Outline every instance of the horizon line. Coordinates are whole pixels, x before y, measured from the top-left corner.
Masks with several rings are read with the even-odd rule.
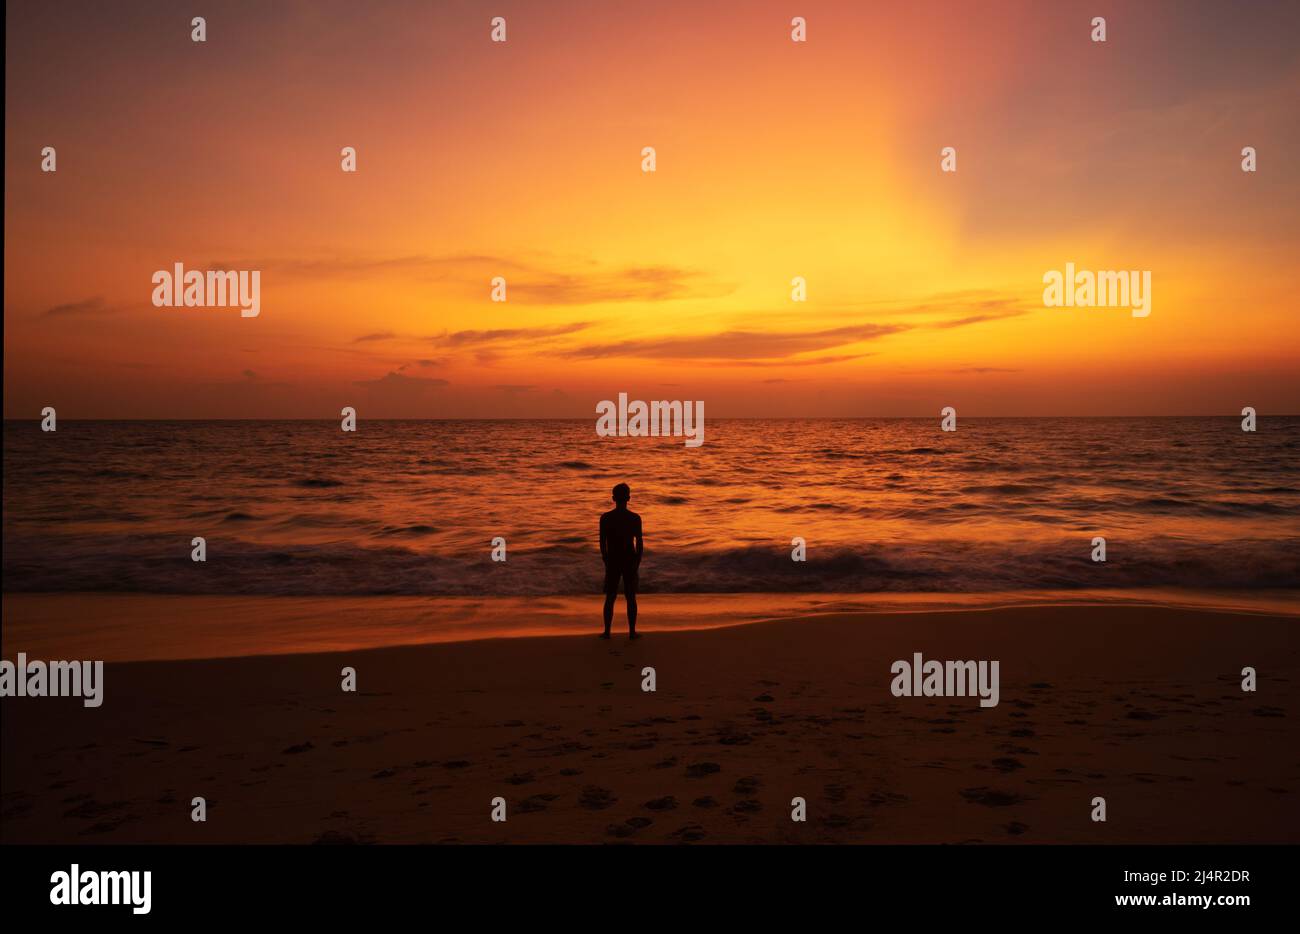
[[[314,417],[178,417],[111,417],[59,418],[63,422],[334,422],[340,418],[333,416]],[[1074,419],[1173,419],[1180,418],[1195,419],[1212,418],[1239,419],[1243,417],[1240,413],[1184,414],[1167,414],[1150,413],[1134,415],[960,415],[963,420],[1017,419],[1023,420]],[[593,416],[515,416],[495,417],[473,416],[367,416],[364,421],[398,422],[417,421],[473,421],[496,422],[525,421],[590,421]],[[824,415],[734,416],[723,415],[710,417],[715,421],[834,420],[925,420],[941,417],[937,415]],[[18,417],[4,416],[5,423],[42,422],[42,417]],[[1297,418],[1300,413],[1272,413],[1262,416],[1256,418]]]

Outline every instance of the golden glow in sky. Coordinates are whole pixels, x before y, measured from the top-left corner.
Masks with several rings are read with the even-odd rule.
[[[335,417],[345,404],[370,417],[594,416],[594,403],[625,391],[640,398],[708,399],[710,416],[929,415],[953,404],[965,415],[1215,414],[1300,412],[1300,335],[1292,296],[1300,234],[1298,9],[1292,4],[1113,3],[1105,44],[1089,41],[1092,8],[1073,3],[909,4],[900,12],[847,3],[799,3],[809,41],[791,42],[789,3],[652,4],[540,3],[208,3],[208,41],[191,43],[187,18],[170,5],[52,3],[9,6],[6,120],[5,417],[28,418],[55,404],[61,418]],[[190,268],[261,270],[261,315],[243,319],[236,308],[154,308],[150,275],[179,262]],[[1121,308],[1044,308],[1042,276],[1065,267],[1151,271],[1151,315],[1137,319]],[[508,42],[489,41],[491,15],[508,18]],[[1259,151],[1259,171],[1241,172],[1242,146]],[[42,147],[58,150],[58,172],[40,172]],[[340,170],[341,147],[356,147],[358,172]],[[957,172],[940,172],[942,147],[957,149]],[[508,301],[491,302],[491,279],[506,279]],[[643,146],[656,148],[657,171],[641,171]],[[807,301],[791,301],[793,277],[807,280]]]

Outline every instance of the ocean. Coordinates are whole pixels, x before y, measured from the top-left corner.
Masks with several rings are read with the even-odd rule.
[[[680,438],[599,438],[593,420],[361,421],[357,433],[343,433],[337,421],[60,421],[57,433],[43,433],[36,422],[6,421],[4,429],[3,582],[4,591],[275,595],[570,595],[599,593],[602,577],[596,527],[615,483],[628,482],[645,531],[643,593],[970,593],[1187,587],[1239,591],[1293,588],[1300,584],[1300,417],[1261,417],[1257,433],[1243,433],[1236,418],[961,418],[957,432],[941,432],[935,419],[711,419],[702,448],[686,448]],[[206,538],[207,561],[191,561],[191,539]],[[1092,561],[1094,536],[1106,538],[1106,562]],[[506,539],[506,562],[490,559],[495,537]],[[790,559],[795,537],[806,542],[806,562]]]

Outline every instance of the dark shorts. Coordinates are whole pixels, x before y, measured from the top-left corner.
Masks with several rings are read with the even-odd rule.
[[[639,567],[635,564],[625,566],[621,565],[607,564],[603,592],[608,595],[618,593],[619,581],[621,577],[624,584],[624,594],[629,595],[636,595],[639,581]]]

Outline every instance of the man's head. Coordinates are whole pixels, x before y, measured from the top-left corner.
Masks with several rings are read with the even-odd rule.
[[[625,505],[630,498],[630,487],[625,483],[620,483],[613,487],[612,497],[615,502],[621,505]]]

